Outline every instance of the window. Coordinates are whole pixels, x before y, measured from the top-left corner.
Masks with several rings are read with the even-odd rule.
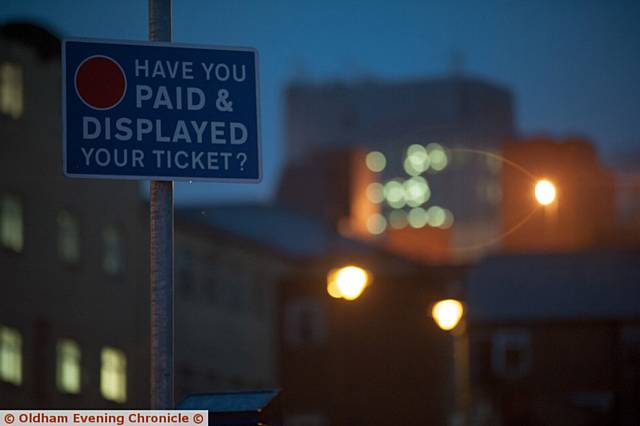
[[[326,340],[328,333],[325,314],[322,305],[314,301],[308,300],[298,300],[287,304],[285,311],[285,333],[286,342],[292,346],[315,345],[323,344]]]
[[[127,392],[126,391],[127,384],[126,369],[126,358],[123,352],[114,348],[106,347],[102,349],[101,358],[101,362],[100,385],[101,393],[104,398],[111,401],[122,403],[126,401]]]
[[[61,339],[57,345],[57,356],[56,379],[57,386],[60,391],[71,394],[76,394],[80,392],[81,386],[81,352],[78,344],[72,340],[68,339]]]
[[[492,356],[492,363],[494,372],[500,376],[509,379],[519,379],[525,376],[530,372],[532,360],[531,347],[531,338],[528,330],[510,330],[498,331],[493,335]]]
[[[15,329],[8,327],[0,326],[0,380],[17,385],[22,384],[22,338],[19,332]]]
[[[2,246],[16,252],[22,252],[24,243],[23,209],[20,200],[12,195],[6,194],[2,196],[0,207],[0,237]]]
[[[109,226],[103,230],[103,245],[104,249],[103,258],[103,268],[106,273],[112,275],[116,275],[121,274],[124,270],[124,243],[122,234],[116,226]]]
[[[57,220],[58,220],[58,251],[60,259],[68,263],[77,263],[80,255],[79,238],[79,226],[76,219],[67,211],[64,210],[59,212]]]
[[[19,65],[10,63],[4,63],[0,65],[0,112],[17,120],[22,114],[24,105],[23,94],[23,76],[21,67]]]

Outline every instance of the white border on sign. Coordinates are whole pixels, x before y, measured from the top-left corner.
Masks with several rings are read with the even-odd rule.
[[[263,178],[261,124],[260,107],[261,103],[260,92],[259,53],[256,48],[246,47],[238,47],[161,42],[117,40],[105,39],[77,38],[70,37],[62,40],[62,117],[63,155],[63,172],[65,176],[73,178],[90,178],[114,180],[160,180],[183,181],[193,181],[231,183],[261,183]],[[79,174],[67,172],[67,125],[66,70],[67,66],[66,47],[66,42],[76,42],[100,44],[116,44],[138,46],[188,48],[210,50],[239,51],[252,52],[254,56],[256,100],[256,119],[257,131],[256,138],[258,158],[258,178],[227,178],[219,177],[213,178],[170,176],[155,176],[96,174]]]
[[[102,111],[108,110],[116,107],[124,98],[126,94],[128,83],[126,74],[121,66],[118,61],[108,56],[98,54],[100,55],[95,55],[85,58],[77,67],[74,74],[74,82],[73,82],[76,94],[86,106],[92,109]],[[110,107],[102,108],[95,107],[87,103],[78,91],[77,80],[77,76],[78,72],[84,63],[94,58],[104,58],[110,60],[117,65],[121,72],[124,78],[124,89],[122,95],[118,101]]]

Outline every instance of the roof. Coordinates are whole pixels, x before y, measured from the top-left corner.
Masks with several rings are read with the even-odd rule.
[[[467,306],[469,321],[551,320],[556,319],[578,320],[593,319],[640,318],[640,252],[625,252],[603,251],[586,253],[529,255],[502,255],[488,258],[469,274],[467,289]]]
[[[384,266],[385,271],[409,273],[421,270],[428,266],[387,250],[383,247],[369,242],[349,238],[341,235],[327,223],[312,215],[302,213],[283,206],[271,204],[240,204],[236,205],[218,205],[182,207],[177,208],[176,215],[184,222],[201,225],[223,233],[258,245],[295,260],[307,260],[328,259],[334,256],[345,256],[352,261],[369,259],[372,268]]]
[[[338,234],[327,224],[311,216],[299,213],[281,206],[261,204],[243,204],[239,205],[214,206],[179,208],[178,214],[192,221],[212,226],[261,244],[266,245],[293,256],[309,257],[321,255],[336,249],[342,249],[355,251],[364,250],[365,246],[361,243],[343,237]]]
[[[0,26],[0,39],[3,39],[21,43],[33,49],[41,59],[46,61],[55,60],[59,60],[61,55],[61,42],[53,33],[42,27],[28,22],[10,22]]]

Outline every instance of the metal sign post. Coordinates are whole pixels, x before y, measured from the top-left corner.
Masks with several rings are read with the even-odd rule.
[[[150,320],[151,360],[151,409],[174,409],[174,385],[173,362],[174,357],[173,334],[174,328],[173,313],[174,276],[173,235],[174,231],[173,208],[173,181],[159,181],[155,180],[150,182],[150,287],[151,315]],[[172,9],[171,0],[149,0],[149,41],[170,42],[172,37]]]

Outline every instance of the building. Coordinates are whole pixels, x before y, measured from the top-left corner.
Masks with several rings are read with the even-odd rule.
[[[324,261],[304,263],[305,268],[284,285],[283,362],[288,364],[283,376],[284,396],[291,425],[312,425],[323,426],[337,424],[362,425],[403,425],[446,424],[454,411],[452,358],[452,350],[448,334],[437,328],[429,314],[431,306],[438,300],[447,296],[460,271],[446,274],[428,267],[401,265],[392,266],[388,252],[368,256],[366,265],[374,281],[356,301],[328,298],[325,287],[327,272],[340,264]]]
[[[282,387],[286,426],[371,425],[401,425],[445,424],[453,410],[451,351],[449,336],[437,328],[428,311],[435,301],[460,291],[467,268],[453,267],[435,267],[412,261],[374,245],[342,236],[326,223],[313,215],[303,214],[275,205],[232,205],[182,210],[190,220],[222,229],[260,245],[267,245],[290,260],[290,266],[281,283],[279,301],[280,383]],[[371,282],[362,295],[353,301],[329,297],[326,278],[330,272],[348,265],[359,266],[367,271]]]
[[[640,158],[637,153],[624,153],[614,159],[615,169],[616,202],[615,200],[617,214],[616,216],[617,228],[613,240],[618,245],[632,246],[637,246],[639,242],[640,230]]]
[[[441,260],[465,261],[476,258],[491,247],[482,244],[499,234],[500,170],[501,164],[495,156],[504,140],[513,137],[515,131],[511,93],[507,90],[477,79],[455,76],[445,78],[399,82],[366,81],[347,84],[337,83],[316,85],[295,83],[286,91],[286,134],[289,157],[278,199],[287,206],[309,212],[314,211],[332,221],[337,211],[342,214],[365,192],[357,184],[358,193],[346,191],[336,184],[346,172],[332,173],[350,160],[335,158],[349,151],[372,152],[372,156],[361,159],[355,168],[367,167],[374,172],[372,178],[371,200],[380,211],[370,215],[369,234],[378,235],[409,227],[411,218],[415,228],[423,228],[429,223],[427,209],[434,206],[432,222],[451,224],[450,236],[438,236],[434,239],[441,242],[438,250],[448,254],[436,256]],[[350,176],[364,176],[360,171],[352,171]],[[362,220],[358,219],[357,231],[363,228]],[[425,256],[435,260],[432,251]],[[315,189],[304,193],[304,186]],[[333,199],[332,207],[325,203]],[[338,227],[343,221],[333,222]]]
[[[640,272],[638,251],[590,251],[581,253],[552,254],[502,255],[488,258],[470,273],[467,286],[467,321],[471,350],[471,385],[477,424],[496,425],[635,425],[640,417],[640,313],[637,301],[640,294]]]
[[[269,247],[192,218],[193,209],[186,208],[177,210],[175,265],[176,298],[175,305],[175,370],[176,402],[191,393],[203,392],[269,389],[281,386],[281,368],[279,338],[281,282],[291,268],[287,257]],[[205,218],[211,209],[197,209],[196,215]]]
[[[2,292],[0,299],[0,408],[149,408],[149,337],[148,209],[138,182],[130,181],[70,179],[62,175],[60,40],[41,27],[26,23],[12,23],[0,27],[0,167],[3,177],[0,187],[0,264]],[[234,390],[277,387],[279,383],[278,316],[278,286],[287,264],[276,252],[211,228],[181,219],[179,211],[176,218],[175,275],[176,400],[180,400],[186,393],[216,390]]]
[[[0,167],[4,176],[0,185],[0,224],[2,244],[0,251],[3,291],[0,303],[0,405],[4,408],[122,407],[144,407],[148,400],[148,344],[144,304],[147,299],[146,268],[142,248],[146,243],[146,233],[141,230],[144,209],[136,182],[72,180],[62,176],[60,43],[57,38],[42,28],[27,24],[15,23],[0,28],[0,131],[3,142],[0,148]]]

